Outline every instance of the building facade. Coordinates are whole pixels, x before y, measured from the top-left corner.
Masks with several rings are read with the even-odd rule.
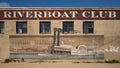
[[[104,58],[102,59],[116,59],[120,60],[120,28],[120,9],[118,8],[0,8],[0,59],[10,58],[17,54],[32,54],[43,55],[47,55],[51,54],[50,47],[53,46],[54,40],[54,28],[59,28],[61,29],[59,43],[61,44],[59,45],[72,46],[73,50],[77,51],[79,51],[75,53],[75,55],[79,54],[80,56],[83,55],[88,55],[88,52],[96,53],[99,52],[104,54],[103,56]],[[58,55],[64,54],[56,50],[55,54],[56,53]],[[24,58],[24,57],[25,56],[21,57]],[[64,52],[67,53],[69,52]]]

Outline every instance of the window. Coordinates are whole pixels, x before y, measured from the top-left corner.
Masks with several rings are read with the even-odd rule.
[[[94,23],[92,22],[87,21],[89,22],[83,22],[83,33],[94,33]]]
[[[72,22],[63,22],[63,33],[74,33],[74,23]]]
[[[27,22],[17,22],[16,25],[16,33],[21,34],[27,33]]]
[[[0,21],[0,34],[4,33],[4,22]]]
[[[50,31],[51,27],[51,23],[49,22],[40,22],[40,33],[46,34],[50,33],[51,29]]]

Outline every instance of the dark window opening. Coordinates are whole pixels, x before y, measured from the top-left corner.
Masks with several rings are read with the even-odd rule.
[[[52,31],[50,30],[51,28],[51,23],[49,22],[40,22],[40,33],[47,34],[48,34]]]
[[[63,33],[74,33],[74,23],[72,22],[63,22]]]
[[[22,34],[27,33],[27,22],[16,22],[16,33],[18,34]]]
[[[0,34],[4,33],[4,22],[2,21],[0,21]]]
[[[94,23],[92,22],[87,21],[89,22],[83,22],[83,33],[94,33]]]

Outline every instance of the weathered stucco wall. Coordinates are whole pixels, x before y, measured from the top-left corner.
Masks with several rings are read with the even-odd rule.
[[[105,59],[116,59],[120,60],[118,53],[119,55],[120,53],[120,28],[119,30],[120,24],[120,20],[0,20],[5,22],[5,30],[4,34],[0,34],[0,59],[2,59],[9,58],[10,52],[10,47],[14,45],[16,49],[16,43],[22,45],[26,44],[27,43],[21,42],[25,40],[26,41],[28,40],[27,44],[28,44],[32,45],[30,46],[32,47],[39,45],[40,47],[41,53],[47,53],[47,50],[48,46],[51,46],[53,42],[53,38],[54,28],[62,28],[63,24],[62,26],[63,21],[73,21],[74,23],[74,30],[78,30],[79,32],[80,33],[70,34],[61,34],[61,41],[64,41],[64,44],[73,44],[74,47],[77,47],[79,45],[84,45],[88,46],[93,44],[92,40],[95,40],[97,46],[103,46],[103,48],[106,47],[106,48],[110,46],[114,46],[119,47],[119,52],[105,52]],[[51,23],[51,34],[40,34],[39,31],[39,22],[42,21],[50,21]],[[26,34],[16,34],[16,21],[26,21],[27,23],[28,33]],[[92,34],[83,34],[83,22],[86,21],[93,21],[94,23],[94,33]],[[21,9],[16,9],[19,10]],[[118,10],[120,9],[115,9]],[[13,9],[15,9],[14,7]],[[102,8],[101,10],[103,10]],[[112,10],[111,8],[110,10]],[[46,40],[47,38],[47,42]],[[37,41],[38,40],[40,41]],[[72,42],[74,43],[71,43]],[[36,44],[37,42],[37,45]]]

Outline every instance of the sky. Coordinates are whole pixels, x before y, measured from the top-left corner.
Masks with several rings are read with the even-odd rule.
[[[0,7],[120,7],[120,0],[0,0]]]

